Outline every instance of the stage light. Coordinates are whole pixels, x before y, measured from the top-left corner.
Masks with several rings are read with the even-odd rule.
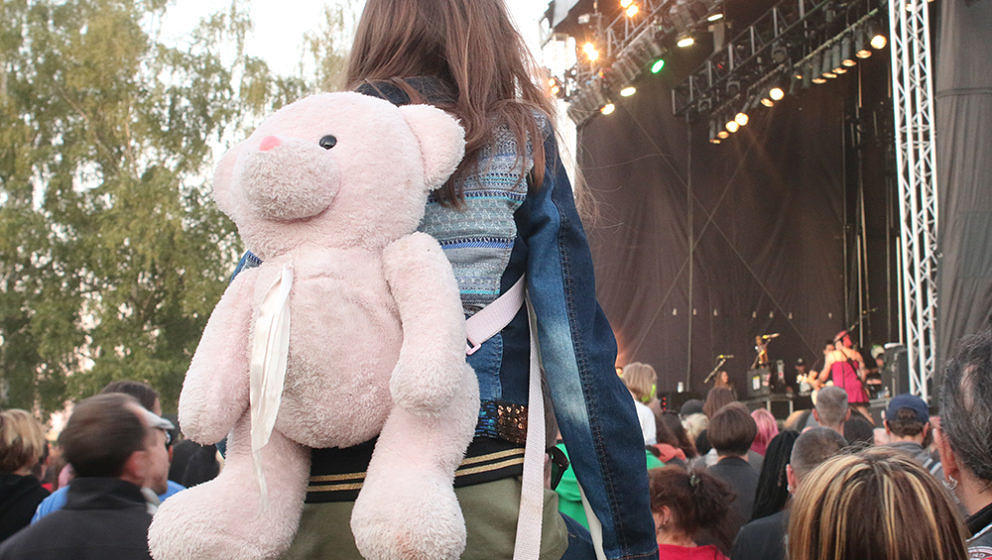
[[[653,74],[657,74],[661,72],[665,66],[666,62],[664,58],[660,58],[653,62],[650,68],[650,72]]]
[[[710,138],[709,142],[717,145],[721,143],[723,141],[722,140],[716,137],[712,138]]]
[[[842,66],[834,70],[834,74],[841,75],[847,73],[848,69],[847,68]]]
[[[735,120],[729,120],[725,125],[725,130],[731,133],[735,133],[739,130],[740,126]]]
[[[720,20],[724,18],[724,14],[721,12],[717,12],[707,17],[707,21],[712,23]]]
[[[630,97],[634,95],[637,91],[636,87],[632,86],[628,86],[620,90],[620,95],[623,97]]]
[[[823,84],[827,82],[827,81],[824,77],[820,76],[812,79],[811,81],[816,84]]]
[[[694,45],[694,38],[690,35],[682,35],[677,41],[676,45],[680,48],[686,48]]]
[[[827,72],[823,74],[823,77],[831,79],[837,78],[838,74],[835,73],[831,71],[832,72]]]
[[[734,120],[741,128],[747,125],[749,121],[749,117],[745,112],[740,112],[735,115]]]
[[[595,45],[591,42],[587,42],[583,45],[582,49],[586,57],[589,62],[595,62],[599,57],[599,52]]]
[[[844,38],[841,44],[841,66],[843,67],[850,68],[856,66],[856,59],[851,55],[852,47],[852,38],[848,36]]]
[[[780,87],[776,86],[769,90],[769,97],[774,101],[779,101],[784,98],[785,94],[784,90]]]
[[[608,116],[614,113],[616,109],[615,103],[610,102],[603,106],[600,110],[601,114],[605,116]]]
[[[866,59],[872,56],[872,54],[871,50],[864,48],[857,50],[855,57],[862,59]]]
[[[770,108],[774,106],[774,101],[767,97],[765,97],[760,100],[761,104],[766,107]]]
[[[727,130],[721,130],[717,133],[717,137],[722,140],[729,138],[730,134]]]
[[[620,0],[620,6],[622,9],[626,9],[633,4],[633,0]]]
[[[833,45],[829,52],[830,53],[831,67],[832,72],[836,74],[841,74],[845,72],[842,62],[841,45],[838,43]]]
[[[884,48],[887,44],[887,39],[884,34],[879,33],[875,33],[872,37],[870,41],[871,46],[875,49],[880,50]]]
[[[636,4],[632,4],[627,8],[625,13],[628,18],[632,18],[636,16],[639,12],[639,8]]]

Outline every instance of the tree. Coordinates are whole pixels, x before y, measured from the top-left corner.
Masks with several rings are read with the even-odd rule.
[[[5,0],[0,6],[0,362],[7,405],[49,412],[63,407],[66,401],[93,394],[112,379],[143,379],[159,389],[166,410],[173,409],[190,359],[209,314],[223,290],[240,247],[232,225],[215,207],[209,197],[211,172],[218,146],[242,133],[262,114],[302,95],[308,88],[303,79],[274,77],[262,61],[245,56],[242,45],[251,24],[237,2],[199,25],[187,47],[166,46],[150,30],[166,11],[166,0]]]

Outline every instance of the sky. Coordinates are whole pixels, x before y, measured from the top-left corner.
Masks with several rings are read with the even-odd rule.
[[[253,30],[247,42],[248,54],[264,59],[275,72],[282,74],[295,74],[303,54],[302,38],[306,32],[315,30],[317,24],[322,18],[322,9],[325,4],[333,4],[335,0],[247,0],[245,3],[253,20]],[[162,31],[166,40],[178,40],[204,16],[224,9],[229,6],[231,0],[175,0],[169,7]],[[505,0],[515,22],[534,52],[539,55],[540,45],[540,20],[548,4],[543,0]]]

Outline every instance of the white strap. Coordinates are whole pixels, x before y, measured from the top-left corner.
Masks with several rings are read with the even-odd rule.
[[[581,486],[582,485],[578,485],[581,500],[586,516],[591,539],[593,544],[597,560],[606,560],[606,556],[602,544],[602,527],[601,523],[596,516]]]
[[[286,373],[289,345],[290,323],[289,297],[293,282],[293,270],[291,266],[284,266],[280,276],[266,292],[254,325],[251,351],[250,374],[251,444],[255,473],[258,481],[262,508],[267,508],[267,489],[261,462],[261,451],[268,443],[279,411]]]
[[[530,364],[526,444],[524,456],[520,510],[518,518],[513,560],[535,560],[539,558],[540,552],[543,512],[545,437],[544,401],[541,383],[540,360],[537,342],[536,317],[529,301],[527,301],[528,313],[530,321]]]
[[[495,300],[476,313],[466,321],[466,337],[468,341],[466,355],[473,355],[485,341],[501,331],[516,315],[524,303],[525,287],[525,275],[523,275],[511,288]]]

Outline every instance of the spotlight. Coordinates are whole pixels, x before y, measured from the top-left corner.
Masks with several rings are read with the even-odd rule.
[[[760,100],[761,104],[766,107],[770,108],[774,106],[774,101],[767,97],[765,97]]]
[[[589,62],[595,62],[599,57],[599,52],[594,43],[590,42],[586,42],[583,46],[582,49],[586,57]]]
[[[729,138],[730,134],[727,130],[721,130],[717,133],[717,137],[722,140]]]
[[[637,91],[636,87],[632,86],[627,86],[620,90],[620,95],[623,97],[630,97],[634,95]]]
[[[836,74],[841,74],[845,72],[842,61],[841,45],[838,43],[833,46],[830,51],[831,66],[832,71]]]
[[[856,66],[856,59],[851,55],[852,47],[852,42],[851,37],[848,36],[844,38],[841,44],[841,66],[843,67],[850,68]]]
[[[626,9],[632,5],[633,4],[633,0],[620,0],[620,7],[624,9]]]
[[[740,127],[746,126],[749,121],[749,117],[745,112],[740,112],[735,115],[734,120]]]
[[[887,39],[883,33],[876,32],[870,40],[870,44],[874,49],[879,50],[883,49],[887,44]]]
[[[820,76],[812,79],[811,81],[816,84],[823,84],[827,82],[826,78]]]
[[[690,35],[682,35],[677,41],[676,45],[680,48],[686,48],[694,45],[694,38]]]
[[[664,58],[658,58],[651,66],[649,71],[653,74],[657,74],[661,72],[665,66],[666,62]]]
[[[731,133],[735,133],[739,130],[740,126],[736,120],[729,120],[725,125],[725,130]]]
[[[600,109],[601,114],[605,116],[609,116],[615,112],[616,108],[615,103],[609,102]]]
[[[631,4],[626,10],[625,14],[628,18],[632,18],[636,16],[639,12],[639,7],[635,4]]]
[[[723,141],[719,138],[715,137],[711,138],[710,138],[709,142],[717,145],[721,143]]]
[[[864,59],[871,57],[872,53],[870,49],[862,48],[857,51],[855,55],[857,58]]]
[[[784,98],[785,94],[784,90],[780,87],[776,86],[769,90],[769,97],[774,101],[779,101]]]
[[[724,16],[723,12],[717,12],[712,14],[707,17],[707,21],[712,23],[720,20],[724,18]]]
[[[835,73],[831,71],[832,72],[824,72],[823,77],[831,79],[837,78],[838,74]]]

